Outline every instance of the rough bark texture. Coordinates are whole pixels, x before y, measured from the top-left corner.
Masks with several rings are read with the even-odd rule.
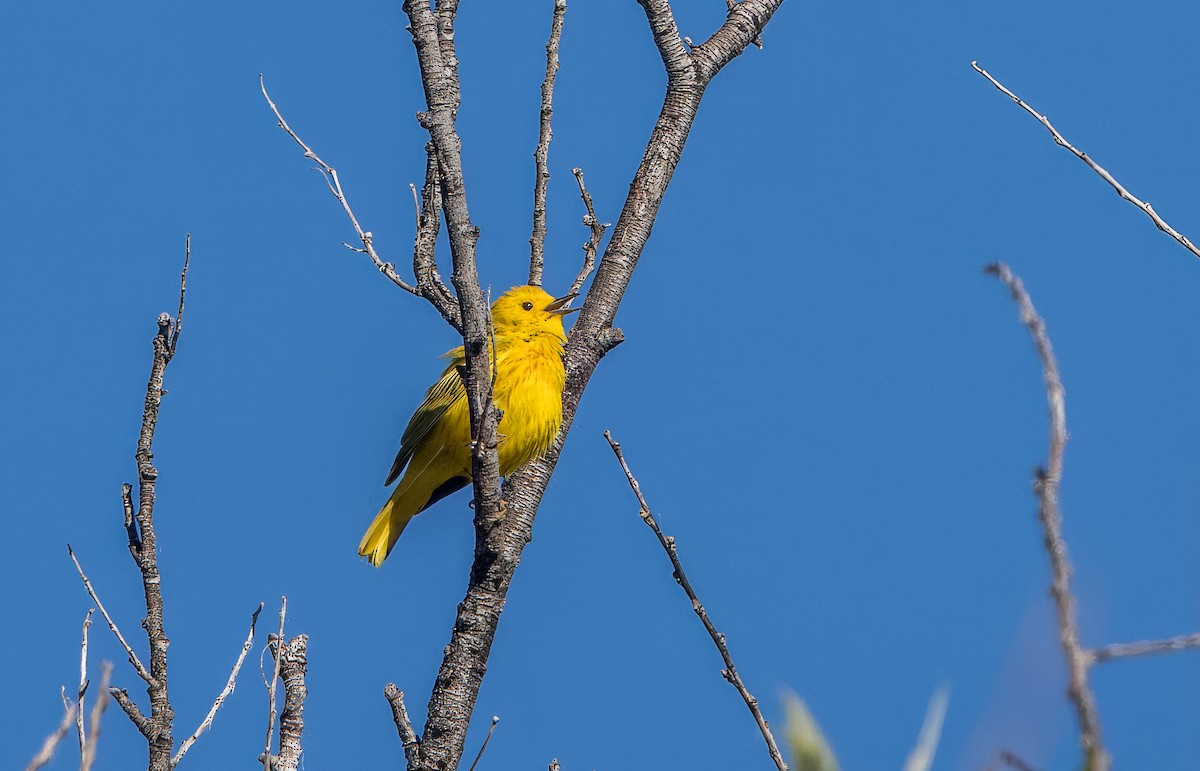
[[[475,272],[474,249],[478,231],[469,224],[457,136],[452,125],[458,104],[457,63],[453,46],[453,21],[457,2],[439,2],[434,12],[421,0],[406,3],[429,110],[420,116],[435,145],[441,174],[442,194],[454,262],[454,281],[462,307],[468,364],[465,375],[476,434],[475,482],[477,545],[467,594],[459,606],[455,626],[430,699],[426,727],[409,769],[454,769],[457,765],[507,592],[525,545],[531,540],[533,520],[585,388],[601,357],[623,339],[612,323],[682,151],[705,89],[719,69],[753,42],[783,0],[747,0],[732,9],[725,24],[707,42],[689,52],[682,41],[666,0],[641,0],[668,74],[668,87],[660,113],[621,214],[567,346],[562,429],[548,454],[510,476],[505,486],[503,517],[494,516],[500,509],[495,443],[496,412],[491,402],[484,337],[482,299]]]

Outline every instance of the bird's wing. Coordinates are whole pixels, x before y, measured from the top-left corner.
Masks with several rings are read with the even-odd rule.
[[[457,368],[465,362],[464,350],[461,346],[443,355],[452,361],[440,378],[428,391],[425,399],[411,417],[401,439],[401,446],[385,482],[385,486],[392,484],[411,459],[417,447],[451,406],[466,397],[465,390]]]

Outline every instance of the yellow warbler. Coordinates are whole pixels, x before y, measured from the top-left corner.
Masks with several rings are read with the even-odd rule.
[[[494,403],[504,413],[499,426],[499,465],[501,475],[507,475],[530,460],[546,453],[562,423],[561,401],[564,384],[563,347],[566,339],[562,316],[575,310],[562,308],[574,295],[554,298],[537,286],[516,286],[493,302],[491,312],[494,335]],[[465,389],[457,369],[465,363],[464,348],[460,346],[443,355],[452,361],[411,418],[401,438],[401,447],[384,484],[390,484],[404,471],[403,477],[362,538],[357,552],[377,567],[386,559],[407,523],[423,509],[471,483],[470,418]]]

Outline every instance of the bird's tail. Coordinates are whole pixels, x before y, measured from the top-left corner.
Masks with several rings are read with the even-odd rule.
[[[368,528],[358,547],[358,554],[367,558],[374,567],[379,567],[391,551],[408,522],[416,515],[417,511],[407,511],[399,495],[392,495]]]

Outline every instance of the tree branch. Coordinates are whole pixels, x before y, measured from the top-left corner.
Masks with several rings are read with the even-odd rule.
[[[75,721],[75,715],[78,709],[78,704],[66,704],[64,716],[58,727],[51,734],[47,736],[38,752],[31,760],[24,771],[37,771],[50,762],[58,745],[70,730]]]
[[[556,74],[559,68],[558,53],[565,12],[567,8],[566,0],[555,0],[550,34],[546,47],[546,73],[541,88],[541,103],[539,125],[539,141],[534,154],[535,162],[535,176],[532,235],[530,239],[531,253],[530,262],[529,285],[541,286],[544,263],[544,244],[546,236],[546,196],[549,174],[547,160],[552,134],[551,127],[553,92]]]
[[[384,695],[391,707],[394,721],[410,768],[416,766],[419,762],[420,743],[414,729],[406,708],[404,700],[404,693],[393,683],[388,683],[384,690]]]
[[[716,646],[726,667],[720,673],[740,694],[750,711],[763,737],[772,760],[780,771],[788,771],[788,767],[784,760],[767,722],[759,708],[758,700],[749,692],[737,671],[728,648],[724,634],[718,631],[697,596],[688,579],[678,556],[674,538],[664,535],[642,493],[639,485],[624,457],[620,444],[612,436],[611,432],[606,430],[604,436],[614,453],[639,504],[639,514],[643,521],[654,533],[670,560],[673,568],[673,577],[685,592],[691,602],[692,608],[699,618]]]
[[[594,268],[598,246],[611,223],[601,223],[595,213],[592,198],[585,185],[583,170],[577,167],[572,169],[580,190],[580,194],[585,206],[586,212],[582,223],[590,229],[590,235],[588,241],[584,243],[583,248],[585,255],[585,260],[576,278],[571,285],[569,293],[576,293],[580,291],[584,283]]]
[[[263,765],[264,771],[272,771],[272,765],[275,758],[271,752],[271,745],[274,732],[275,721],[278,714],[276,704],[276,691],[281,669],[281,658],[272,651],[274,662],[272,679],[267,686],[269,702],[269,720],[265,738],[265,747],[258,759]],[[282,596],[280,605],[278,635],[268,635],[268,649],[270,649],[271,642],[283,639],[284,626],[286,614],[286,596]]]
[[[1165,639],[1141,641],[1131,643],[1113,644],[1088,651],[1087,655],[1091,663],[1100,663],[1116,659],[1169,653],[1192,649],[1200,649],[1200,633],[1194,633]]]
[[[265,604],[261,603],[252,614],[250,627],[248,635],[237,658],[230,675],[224,688],[215,700],[208,713],[194,732],[182,742],[179,749],[172,759],[172,766],[177,766],[187,752],[197,740],[200,734],[211,727],[215,715],[226,699],[234,690],[237,676],[248,652],[253,646],[256,622]]]
[[[81,749],[80,771],[90,771],[95,761],[99,741],[102,716],[106,710],[111,697],[109,690],[113,666],[110,662],[105,661],[100,665],[102,673],[100,691],[89,715],[89,734]],[[82,714],[83,706],[81,699],[76,709]]]
[[[272,771],[296,771],[300,763],[302,751],[301,737],[303,729],[303,705],[307,695],[305,680],[307,668],[307,635],[301,634],[284,643],[281,638],[272,638],[268,645],[272,654],[279,663],[279,668],[285,691],[284,706],[280,718],[279,754],[272,764]]]
[[[1068,695],[1075,708],[1079,724],[1081,744],[1090,771],[1108,771],[1109,759],[1103,747],[1098,711],[1088,677],[1090,657],[1080,644],[1076,614],[1076,600],[1069,584],[1072,571],[1062,530],[1062,517],[1058,502],[1058,490],[1061,480],[1067,434],[1065,414],[1065,393],[1052,347],[1045,327],[1020,279],[1004,263],[995,263],[984,269],[1006,285],[1019,308],[1021,321],[1028,327],[1041,361],[1050,416],[1049,466],[1036,470],[1034,488],[1040,499],[1038,517],[1044,532],[1044,546],[1050,558],[1052,575],[1051,591],[1057,610],[1060,641],[1067,661],[1069,676]]]
[[[100,610],[109,627],[126,653],[131,664],[139,676],[148,684],[152,683],[153,679],[150,673],[128,643],[100,600],[91,583],[73,552],[72,548],[68,543],[68,553],[72,560],[90,597]]]
[[[1055,128],[1044,115],[1040,114],[973,61],[971,65],[973,69],[989,81],[994,86],[1040,122],[1050,133],[1058,145],[1068,150],[1093,170],[1113,188],[1120,197],[1142,210],[1152,221],[1158,229],[1170,236],[1195,256],[1200,258],[1200,250],[1187,238],[1174,229],[1154,211],[1150,204],[1141,200],[1129,192],[1106,170],[1067,141]]]
[[[587,382],[603,354],[620,341],[620,332],[611,328],[613,318],[653,224],[661,199],[677,164],[705,87],[724,62],[716,61],[703,72],[686,74],[670,61],[683,42],[669,43],[674,24],[664,0],[646,0],[643,4],[656,39],[667,51],[668,70],[673,68],[663,106],[581,314],[570,335],[564,361],[568,376],[563,400],[563,426],[548,453],[505,479],[503,516],[497,516],[500,501],[495,446],[496,412],[491,402],[486,315],[474,262],[477,233],[467,214],[458,139],[452,124],[458,107],[457,61],[453,44],[453,20],[457,2],[439,0],[435,14],[423,0],[405,0],[428,107],[417,119],[428,129],[437,153],[443,205],[454,264],[453,280],[462,310],[467,366],[465,376],[474,432],[473,478],[475,491],[476,552],[466,596],[459,606],[449,645],[433,689],[417,762],[409,761],[410,769],[448,769],[460,762],[466,733],[506,595],[523,550],[532,537],[532,523]],[[764,26],[782,0],[746,0],[740,16]],[[741,39],[727,34],[730,46]]]

